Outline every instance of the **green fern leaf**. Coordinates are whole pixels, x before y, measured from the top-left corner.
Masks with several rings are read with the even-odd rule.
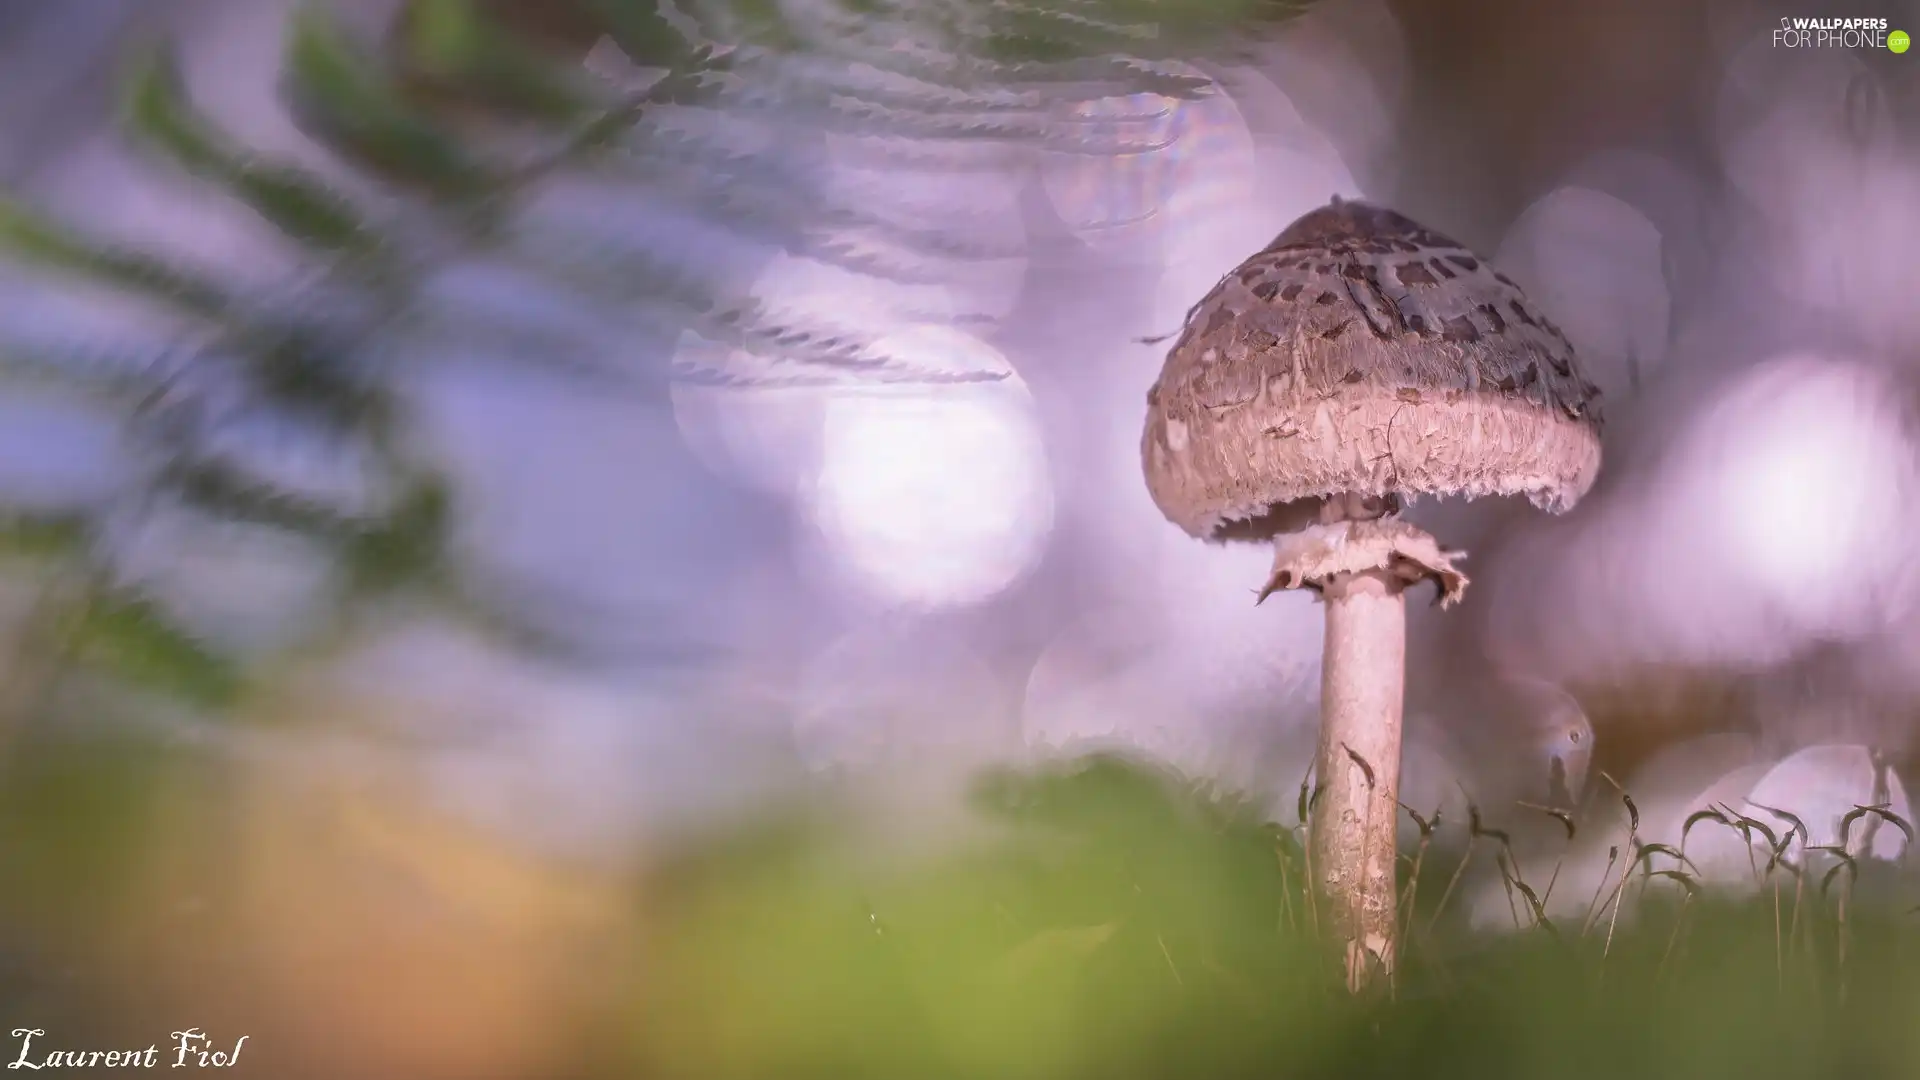
[[[286,50],[286,92],[298,122],[325,144],[379,175],[461,204],[485,195],[497,188],[498,176],[453,135],[405,103],[389,74],[380,63],[350,41],[316,5],[306,3],[293,15]]]
[[[930,258],[964,261],[1012,258],[1024,255],[1024,247],[1008,243],[996,245],[956,228],[909,228],[875,216],[849,196],[842,205],[795,190],[790,173],[782,175],[769,163],[746,159],[742,165],[727,167],[652,154],[624,156],[604,170],[617,180],[647,180],[650,196],[668,201],[671,213],[724,224],[733,236],[801,257],[890,281],[939,285],[950,280],[948,269],[928,263]],[[794,223],[816,218],[822,224],[797,230]],[[728,160],[722,149],[718,160]]]
[[[677,29],[662,14],[657,0],[587,0],[586,6],[598,24],[598,29],[635,63],[644,67],[672,69],[682,66],[698,45]]]
[[[131,589],[100,589],[86,601],[75,622],[73,640],[79,657],[108,676],[216,710],[233,704],[243,686],[236,667],[174,621],[158,602]]]
[[[218,320],[228,315],[235,305],[227,290],[197,275],[143,253],[117,249],[100,244],[63,225],[47,220],[22,204],[0,196],[0,254],[9,254],[31,265],[84,278],[100,284],[143,295],[172,308],[203,318]]]
[[[413,0],[398,26],[410,79],[433,93],[450,96],[535,121],[573,123],[599,106],[596,96],[586,89],[580,72],[563,67],[526,49],[478,11],[473,0]]]
[[[377,596],[436,579],[444,564],[453,526],[453,493],[446,481],[431,477],[417,481],[387,516],[351,535],[342,551],[341,562],[349,596],[360,598]]]
[[[299,324],[256,330],[236,342],[246,360],[245,375],[250,389],[259,396],[261,404],[281,409],[289,416],[315,421],[336,435],[369,434],[392,430],[398,407],[391,389],[376,378],[355,371],[352,362],[359,335],[323,325]]]
[[[895,381],[913,381],[919,370],[911,362],[877,353],[866,334],[795,313],[777,312],[750,298],[717,297],[713,283],[696,279],[671,263],[670,258],[642,248],[554,228],[524,231],[514,251],[525,267],[601,304],[619,308],[626,317],[645,321],[654,332],[671,337],[689,330],[712,344],[783,362],[815,366],[843,374],[888,375]]]
[[[331,251],[367,250],[377,236],[350,201],[304,171],[285,165],[254,162],[193,108],[171,49],[157,46],[138,57],[126,80],[123,102],[123,120],[133,133],[168,153],[186,169],[216,180],[271,224],[298,241]]]
[[[582,159],[615,146],[627,138],[644,119],[651,108],[664,105],[692,106],[712,104],[718,96],[719,86],[708,79],[714,68],[695,67],[689,70],[673,72],[620,104],[599,114],[572,136],[567,145],[565,155],[568,159]]]
[[[821,373],[772,374],[766,371],[739,373],[720,368],[678,363],[674,370],[675,381],[686,385],[728,389],[816,389],[883,386],[956,386],[1006,381],[1007,376],[1004,372],[918,370],[899,363],[899,369],[864,375],[856,380],[844,375]]]
[[[353,534],[359,523],[353,514],[302,496],[280,490],[247,474],[229,461],[174,459],[162,467],[155,482],[190,507],[224,522],[265,526],[290,532],[315,541],[341,540]]]
[[[0,340],[0,382],[19,384],[71,394],[82,399],[126,407],[137,407],[162,388],[162,382],[152,374],[164,356],[144,353],[131,353],[111,348],[70,345],[50,346]]]

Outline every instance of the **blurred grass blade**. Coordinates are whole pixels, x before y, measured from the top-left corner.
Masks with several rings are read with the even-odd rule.
[[[1654,877],[1670,879],[1680,884],[1690,897],[1696,897],[1700,895],[1701,889],[1697,881],[1690,875],[1680,870],[1668,869],[1650,871],[1649,877]]]
[[[359,164],[390,179],[454,201],[472,200],[492,190],[496,178],[457,138],[407,105],[380,63],[351,42],[317,5],[305,4],[293,16],[286,49],[285,91],[300,123],[323,142],[353,158]]]
[[[233,309],[233,301],[225,289],[196,275],[145,254],[113,248],[87,238],[64,225],[48,219],[19,202],[0,196],[0,256],[11,255],[30,265],[88,279],[107,286],[149,297],[167,306],[206,319],[222,319]]]
[[[1718,809],[1724,815],[1731,825],[1739,830],[1744,841],[1750,845],[1753,841],[1753,833],[1757,832],[1764,837],[1770,850],[1781,848],[1781,842],[1779,837],[1770,825],[1759,819],[1738,813],[1723,803]]]
[[[1871,805],[1857,805],[1841,818],[1839,826],[1840,844],[1843,848],[1851,846],[1851,834],[1853,825],[1864,817],[1872,816],[1894,825],[1903,835],[1909,847],[1913,844],[1915,837],[1913,826],[1898,814],[1891,811],[1889,804],[1882,803]]]
[[[1811,845],[1812,841],[1811,834],[1804,821],[1798,816],[1788,811],[1747,800],[1750,805],[1788,823],[1789,829],[1783,840],[1783,844],[1790,844],[1795,833],[1799,834],[1803,847]]]
[[[1807,849],[1831,855],[1836,861],[1835,865],[1828,869],[1821,879],[1820,890],[1823,897],[1827,894],[1836,875],[1843,871],[1847,872],[1849,885],[1856,883],[1860,874],[1856,859],[1845,848],[1837,845],[1818,845]]]
[[[1645,843],[1635,842],[1635,863],[1651,870],[1651,857],[1657,854],[1667,856],[1697,874],[1699,870],[1683,852],[1673,846],[1662,843]]]
[[[1735,827],[1721,811],[1711,808],[1705,808],[1689,815],[1684,821],[1680,835],[1680,842],[1683,849],[1693,827],[1704,821],[1713,821],[1730,828]]]
[[[167,153],[189,171],[212,178],[273,225],[294,239],[332,252],[368,248],[375,235],[348,200],[315,177],[291,166],[262,163],[236,148],[230,139],[193,108],[171,47],[154,46],[137,57],[126,80],[122,109],[123,121],[134,134]]]

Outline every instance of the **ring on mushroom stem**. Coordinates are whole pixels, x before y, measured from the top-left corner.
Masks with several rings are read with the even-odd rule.
[[[1148,489],[1165,517],[1199,540],[1272,543],[1275,563],[1259,599],[1279,589],[1315,589],[1326,604],[1321,730],[1315,770],[1325,793],[1314,809],[1309,839],[1317,883],[1331,896],[1334,928],[1347,949],[1349,986],[1357,991],[1379,970],[1391,976],[1396,951],[1395,848],[1405,653],[1404,592],[1415,583],[1434,581],[1442,607],[1459,601],[1468,580],[1454,564],[1462,557],[1398,514],[1416,495],[1523,496],[1550,513],[1567,511],[1591,488],[1601,465],[1599,390],[1584,376],[1565,334],[1484,257],[1388,208],[1338,198],[1302,217],[1226,277],[1193,308],[1148,398],[1141,459]]]

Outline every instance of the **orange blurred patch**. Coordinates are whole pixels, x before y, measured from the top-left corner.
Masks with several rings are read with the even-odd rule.
[[[540,1076],[555,1073],[603,988],[600,958],[623,926],[624,904],[616,882],[534,856],[489,833],[432,810],[397,784],[359,785],[268,767],[249,777],[240,800],[235,903],[248,981],[257,995],[248,1012],[267,1011],[285,1024],[287,1045],[270,1048],[311,1068],[359,1076]]]

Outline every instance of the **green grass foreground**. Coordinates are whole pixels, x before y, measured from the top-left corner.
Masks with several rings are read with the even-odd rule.
[[[1421,865],[1412,933],[1392,997],[1357,1002],[1344,993],[1332,952],[1319,943],[1295,833],[1152,771],[1109,758],[1059,771],[997,775],[976,796],[985,827],[915,843],[850,827],[845,815],[799,810],[671,852],[615,891],[618,930],[599,939],[561,984],[590,986],[552,1057],[487,1076],[662,1078],[666,1080],[894,1080],[1290,1077],[1901,1077],[1920,1069],[1920,960],[1904,869],[1873,865],[1852,876],[1779,872],[1754,901],[1733,903],[1632,875],[1627,916],[1481,935],[1465,928],[1463,886],[1443,902],[1462,847],[1437,834]],[[0,779],[0,867],[16,885],[3,900],[11,932],[43,935],[9,965],[6,1019],[114,1044],[189,1021],[252,1034],[253,1076],[338,1075],[311,1059],[252,1002],[247,962],[220,959],[237,917],[219,913],[226,847],[214,815],[157,814],[155,791],[215,791],[219,774],[191,761],[156,768],[165,751],[98,744],[15,753]],[[142,830],[157,821],[198,857],[179,874],[207,897],[200,937],[184,944],[197,989],[158,991],[162,967],[125,962],[134,953],[107,932],[133,901],[176,941],[180,924],[127,873],[157,860]],[[437,901],[426,897],[373,905],[410,930],[364,947],[348,970],[381,963]],[[360,1076],[466,1076],[497,1061],[433,1068],[347,1055]],[[91,966],[96,990],[69,993],[18,964]],[[295,968],[291,1023],[322,1015],[304,996],[319,973]],[[200,1005],[238,987],[241,1002],[220,1016]],[[1499,864],[1481,837],[1468,876]],[[457,975],[417,985],[454,991],[475,979]],[[324,1028],[314,1046],[353,1046]],[[306,932],[298,919],[273,934],[292,939]]]
[[[1117,760],[1095,760],[1064,774],[1002,778],[985,788],[981,805],[1007,828],[985,844],[888,873],[818,836],[768,833],[712,849],[664,873],[653,889],[663,928],[648,957],[657,994],[633,1014],[632,1049],[649,1074],[682,1077],[1357,1077],[1638,1077],[1908,1075],[1920,1064],[1920,979],[1911,918],[1890,901],[1845,903],[1853,880],[1776,872],[1781,888],[1739,905],[1671,888],[1640,899],[1644,868],[1625,889],[1642,916],[1614,923],[1603,897],[1590,926],[1538,924],[1516,934],[1474,935],[1438,909],[1460,852],[1421,860],[1427,880],[1392,999],[1355,1002],[1342,992],[1333,954],[1315,939],[1318,912],[1303,890],[1298,835]]]

